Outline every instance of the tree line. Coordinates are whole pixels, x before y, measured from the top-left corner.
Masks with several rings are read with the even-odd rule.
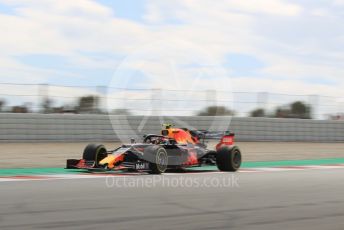
[[[50,99],[46,97],[41,103],[39,112],[48,114],[49,113],[65,113],[88,114],[103,114],[107,113],[103,111],[99,108],[100,102],[100,98],[93,95],[79,97],[75,105],[54,106],[54,102]],[[296,101],[286,105],[277,107],[274,111],[269,113],[265,109],[261,108],[255,109],[249,113],[249,116],[254,117],[262,117],[285,118],[290,118],[311,119],[311,107],[305,103],[301,101]],[[195,115],[200,116],[235,116],[236,112],[233,110],[224,106],[209,106],[204,109],[196,113]],[[0,99],[0,112],[23,113],[27,113],[32,112],[31,109],[32,104],[29,103],[19,106],[6,107],[6,102]],[[131,115],[130,111],[124,108],[120,109],[115,109],[110,113],[120,115]]]
[[[250,117],[260,117],[283,118],[293,118],[308,119],[312,119],[311,112],[311,107],[303,102],[299,101],[295,101],[287,105],[277,107],[274,111],[269,113],[263,108],[259,108],[252,110],[249,114]],[[224,106],[210,106],[201,111],[196,115],[200,116],[235,116],[236,112]]]

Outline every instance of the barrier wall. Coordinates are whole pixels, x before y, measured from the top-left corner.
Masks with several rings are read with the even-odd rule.
[[[289,141],[312,142],[340,142],[344,141],[344,121],[332,121],[289,119],[260,118],[218,117],[167,117],[121,116],[93,115],[57,114],[0,114],[0,142],[57,142],[66,141],[70,142],[79,141],[116,141],[120,140],[127,141],[132,137],[139,138],[146,133],[158,133],[163,123],[172,123],[178,126],[200,129],[208,129],[216,131],[223,131],[229,129],[236,133],[237,140],[242,141]]]

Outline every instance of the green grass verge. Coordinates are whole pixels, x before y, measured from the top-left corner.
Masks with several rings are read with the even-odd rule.
[[[344,164],[344,158],[331,158],[329,159],[303,160],[278,161],[254,162],[244,162],[241,168],[271,167],[294,166],[320,165]],[[0,169],[0,176],[3,177],[9,176],[28,175],[39,175],[60,174],[86,173],[84,170],[71,170],[60,168],[14,168],[12,169]],[[207,166],[203,167],[192,168],[189,170],[217,170],[216,166]]]

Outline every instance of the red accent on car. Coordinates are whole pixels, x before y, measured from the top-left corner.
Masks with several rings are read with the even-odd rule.
[[[199,161],[198,161],[196,152],[192,151],[194,150],[189,150],[188,155],[188,157],[187,161],[183,164],[186,166],[198,165],[199,163]]]
[[[230,146],[234,145],[234,137],[235,135],[233,134],[229,134],[231,135],[226,135],[222,137],[220,141],[216,146],[216,150],[219,150],[221,147],[226,146]]]
[[[76,166],[78,168],[85,168],[86,167],[85,160],[83,159],[81,159]]]

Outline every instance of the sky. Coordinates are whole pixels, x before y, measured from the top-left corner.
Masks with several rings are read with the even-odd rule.
[[[189,89],[206,90],[210,89],[249,92],[269,92],[302,95],[318,94],[343,98],[344,79],[344,0],[246,0],[242,1],[230,0],[111,0],[0,0],[0,82],[21,83],[38,83],[77,86],[106,86],[124,88],[136,88]],[[63,94],[72,94],[80,90],[71,88],[68,92],[55,92]]]

